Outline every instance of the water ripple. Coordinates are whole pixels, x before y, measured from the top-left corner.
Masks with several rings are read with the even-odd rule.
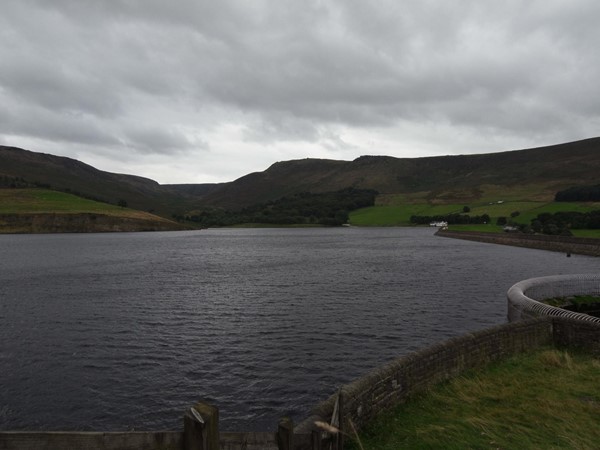
[[[223,429],[271,430],[282,414],[301,420],[312,405],[336,391],[341,385],[394,358],[452,336],[505,322],[507,288],[521,279],[542,275],[598,271],[600,259],[574,256],[463,241],[435,238],[429,229],[350,229],[272,230],[211,230],[198,232],[28,236],[0,236],[0,394],[0,430],[107,430],[180,429],[182,412],[201,398],[219,405]]]

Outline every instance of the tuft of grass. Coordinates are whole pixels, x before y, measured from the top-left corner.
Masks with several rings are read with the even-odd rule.
[[[473,371],[414,397],[391,412],[379,417],[359,434],[365,449],[462,449],[466,448],[537,449],[595,449],[600,438],[600,361],[589,354],[561,351],[551,347],[515,356],[479,371]]]
[[[549,366],[559,368],[565,368],[569,370],[573,370],[573,360],[568,352],[561,352],[554,350],[548,350],[542,352],[539,356],[539,360],[542,365]]]

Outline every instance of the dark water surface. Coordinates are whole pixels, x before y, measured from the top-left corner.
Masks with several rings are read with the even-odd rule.
[[[115,430],[180,429],[183,411],[201,398],[220,406],[223,429],[272,430],[280,416],[287,414],[300,421],[313,405],[335,391],[339,386],[400,355],[456,335],[505,322],[507,289],[517,281],[541,275],[599,272],[600,258],[585,257],[434,237],[431,229],[397,228],[338,228],[330,229],[229,229],[192,232],[117,234],[0,235],[0,430]]]

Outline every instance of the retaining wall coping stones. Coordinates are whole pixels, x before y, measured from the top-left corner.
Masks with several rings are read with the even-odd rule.
[[[519,319],[539,316],[549,316],[571,318],[600,324],[600,318],[555,307],[541,302],[546,299],[576,295],[600,295],[600,274],[578,274],[576,275],[558,275],[534,278],[522,281],[512,286],[507,292],[508,308],[508,317],[511,322]]]

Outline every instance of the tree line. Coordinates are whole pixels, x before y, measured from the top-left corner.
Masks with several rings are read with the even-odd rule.
[[[540,213],[531,223],[531,229],[535,232],[552,235],[572,235],[569,229],[600,229],[600,210],[586,212],[577,212],[571,211],[551,213]]]
[[[331,226],[339,226],[348,222],[350,211],[369,206],[373,206],[378,192],[370,189],[363,189],[347,188],[338,191],[321,193],[304,192],[247,207],[238,211],[227,210],[219,208],[205,209],[199,213],[182,216],[174,216],[175,219],[194,222],[203,227],[226,226],[248,223],[258,223],[282,225],[291,224],[317,224]]]
[[[429,224],[433,222],[439,222],[443,221],[448,223],[449,225],[458,224],[485,224],[490,223],[491,217],[487,214],[471,216],[467,214],[450,213],[452,214],[427,216],[413,215],[410,218],[410,223],[420,225]]]
[[[588,201],[600,201],[600,185],[593,186],[577,186],[573,187],[560,191],[555,194],[555,201],[560,202]]]

